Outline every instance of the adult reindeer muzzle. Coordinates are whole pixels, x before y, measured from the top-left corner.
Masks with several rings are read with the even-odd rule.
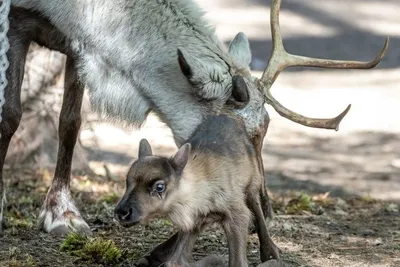
[[[389,37],[387,37],[384,46],[376,57],[370,62],[335,60],[334,60],[305,57],[288,53],[284,47],[279,24],[279,13],[281,4],[281,0],[272,0],[270,19],[272,38],[272,53],[267,66],[258,82],[258,88],[263,93],[266,102],[270,105],[282,116],[292,121],[309,127],[331,129],[338,130],[341,121],[352,107],[349,104],[344,111],[336,117],[327,119],[310,118],[297,113],[285,107],[271,95],[270,89],[281,71],[288,67],[295,66],[326,68],[339,69],[370,69],[375,67],[381,60],[385,54],[389,45]]]

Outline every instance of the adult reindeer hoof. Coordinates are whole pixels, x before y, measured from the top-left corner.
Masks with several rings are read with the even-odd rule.
[[[91,230],[87,224],[79,214],[75,214],[70,212],[65,212],[60,215],[55,215],[50,211],[42,211],[40,221],[40,227],[46,232],[57,235],[65,235],[71,232],[76,232],[83,235],[91,235]],[[56,216],[55,220],[51,219]]]
[[[67,234],[71,232],[75,232],[84,235],[90,235],[91,231],[88,225],[81,216],[79,211],[76,207],[71,197],[70,192],[66,189],[56,190],[50,189],[45,201],[39,217],[39,227],[48,233],[59,235],[63,235]]]

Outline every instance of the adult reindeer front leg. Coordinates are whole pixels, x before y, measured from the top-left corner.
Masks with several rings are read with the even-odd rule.
[[[89,227],[80,214],[72,199],[70,192],[70,184],[72,157],[81,123],[81,109],[84,87],[78,80],[75,61],[72,57],[68,57],[66,62],[65,85],[65,89],[59,123],[59,147],[56,166],[55,175],[40,214],[40,226],[47,232],[58,234],[65,234],[71,231],[75,231],[86,234],[91,232]]]

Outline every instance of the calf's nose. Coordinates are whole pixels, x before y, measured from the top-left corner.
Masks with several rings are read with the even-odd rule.
[[[117,207],[114,212],[114,216],[117,221],[122,222],[127,222],[132,221],[133,211],[132,207],[127,209],[122,207]]]

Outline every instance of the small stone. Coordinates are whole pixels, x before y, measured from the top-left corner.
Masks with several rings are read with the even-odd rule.
[[[366,229],[368,230],[364,230],[362,233],[363,236],[370,236],[375,234],[375,231],[372,229]]]
[[[335,210],[335,214],[338,215],[343,216],[348,215],[348,213],[341,209],[340,208],[336,208]]]
[[[283,230],[289,232],[290,230],[291,232],[293,228],[291,224],[286,222],[283,224]]]
[[[334,253],[330,253],[332,254],[328,255],[328,258],[331,259],[339,259],[340,257],[340,256]]]
[[[337,200],[336,205],[342,207],[347,207],[348,205],[346,201],[340,198],[337,198]]]
[[[274,260],[270,260],[268,261],[258,265],[257,267],[287,267],[287,265],[282,261]]]
[[[396,204],[392,203],[388,205],[385,208],[386,211],[392,213],[398,213],[399,211],[399,206]]]
[[[383,240],[380,238],[376,238],[378,239],[374,240],[373,245],[378,246],[383,244]]]

